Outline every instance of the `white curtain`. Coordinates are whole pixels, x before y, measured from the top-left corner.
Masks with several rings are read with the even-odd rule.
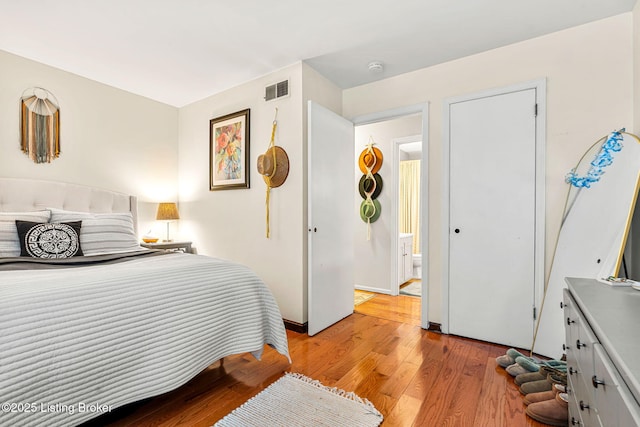
[[[420,160],[400,161],[400,177],[399,200],[399,227],[400,233],[409,233],[413,234],[413,253],[420,253]]]

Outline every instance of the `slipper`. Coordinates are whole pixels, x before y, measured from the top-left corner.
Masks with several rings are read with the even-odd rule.
[[[519,356],[515,360],[517,364],[521,366],[529,372],[539,372],[540,368],[540,365],[532,360],[531,358]]]
[[[515,360],[518,357],[529,357],[521,353],[515,349],[513,348],[511,348],[507,350],[506,354]]]
[[[562,373],[558,372],[560,373],[549,373],[547,376],[547,380],[555,384],[560,384],[566,386],[567,384],[567,375],[566,373]]]
[[[517,363],[514,363],[506,368],[507,374],[508,372],[511,376],[515,377],[518,375],[529,372],[524,368]]]
[[[567,376],[566,375],[567,369],[567,365],[559,365],[554,367],[543,365],[541,365],[540,368],[539,372],[545,376],[546,377],[549,373],[563,375]]]
[[[525,383],[520,386],[519,390],[521,394],[526,395],[530,393],[535,393],[552,390],[553,386],[553,383],[546,379],[542,380],[534,381]]]
[[[546,360],[536,361],[532,358],[526,357],[517,357],[515,361],[526,369],[531,372],[536,372],[540,371],[541,366],[544,366],[561,370],[566,370],[566,362],[562,361],[554,360]]]
[[[564,368],[566,371],[566,361],[560,360],[544,360],[540,364],[543,365],[548,366],[553,368],[562,369]]]
[[[526,373],[520,374],[516,376],[514,381],[516,385],[520,386],[527,382],[543,380],[547,378],[547,373],[535,372],[528,372]]]
[[[508,355],[505,354],[496,358],[496,361],[498,365],[504,368],[505,368],[515,363],[515,360]]]

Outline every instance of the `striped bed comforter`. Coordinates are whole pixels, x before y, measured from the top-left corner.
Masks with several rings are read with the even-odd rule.
[[[173,253],[149,258],[136,258],[119,263],[46,270],[0,271],[0,426],[74,425],[125,404],[168,391],[185,383],[212,363],[228,355],[250,352],[259,359],[266,343],[288,358],[288,346],[282,318],[274,298],[264,283],[246,266],[199,255]]]

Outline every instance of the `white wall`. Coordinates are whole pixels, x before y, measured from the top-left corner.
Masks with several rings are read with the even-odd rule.
[[[355,257],[354,274],[355,287],[388,294],[392,292],[391,279],[392,264],[397,263],[397,256],[391,253],[391,244],[393,224],[391,220],[393,202],[391,185],[393,168],[393,139],[422,134],[422,115],[413,115],[380,122],[359,126],[355,127],[355,155],[356,161],[369,142],[369,138],[372,137],[376,147],[380,149],[383,155],[383,161],[379,173],[383,182],[383,189],[377,199],[381,205],[381,214],[378,220],[371,224],[371,238],[367,241],[367,224],[360,219],[360,205],[363,200],[358,189],[359,181],[363,175],[357,163],[354,166],[355,170],[354,191],[354,214],[356,218],[354,238]]]
[[[303,220],[303,186],[305,169],[302,106],[302,64],[298,63],[271,74],[181,108],[179,112],[179,135],[178,142],[179,162],[180,226],[180,234],[192,240],[201,254],[228,259],[247,265],[261,277],[272,291],[285,319],[300,323],[305,321],[303,294],[305,280],[303,273],[304,241],[306,230]],[[209,121],[214,118],[248,108],[250,109],[250,188],[209,192]],[[257,157],[268,149],[276,107],[278,111],[275,144],[286,149],[290,163],[289,177],[282,186],[272,190],[270,203],[271,239],[265,238],[265,207],[266,185],[256,169]],[[265,86],[289,78],[290,96],[269,102],[263,100]]]
[[[441,218],[443,192],[442,169],[442,105],[446,98],[546,77],[547,84],[546,235],[547,271],[556,241],[567,186],[564,182],[564,177],[587,147],[612,130],[625,126],[633,127],[633,106],[632,13],[627,13],[606,19],[406,74],[343,91],[343,113],[347,118],[427,101],[431,104],[429,122],[429,234],[428,249],[429,321],[441,322],[442,245]]]
[[[173,107],[8,53],[0,50],[0,176],[45,179],[94,186],[137,195],[140,202],[140,232],[157,225],[154,221],[156,202],[163,200],[177,200],[177,153],[178,109]],[[34,86],[42,87],[53,93],[60,103],[60,132],[61,156],[48,164],[36,164],[20,150],[20,135],[19,104],[23,91]]]

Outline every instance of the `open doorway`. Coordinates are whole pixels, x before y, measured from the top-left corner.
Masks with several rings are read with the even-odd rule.
[[[394,168],[392,183],[397,191],[396,202],[396,231],[391,234],[398,236],[397,269],[398,277],[397,281],[398,289],[394,288],[392,294],[406,295],[420,298],[422,294],[422,264],[421,217],[422,194],[421,188],[422,150],[422,134],[395,139],[392,141]]]
[[[427,276],[426,251],[421,248],[426,247],[428,216],[426,194],[427,184],[427,163],[426,148],[428,108],[427,103],[402,108],[353,119],[355,126],[355,157],[358,158],[369,142],[373,142],[383,155],[383,162],[379,172],[383,188],[377,199],[380,204],[380,215],[374,223],[368,224],[361,220],[360,210],[363,199],[359,193],[358,184],[363,175],[356,163],[354,208],[356,218],[356,224],[354,236],[354,277],[355,289],[385,295],[384,299],[388,301],[387,296],[398,296],[400,292],[400,285],[412,280],[415,272],[422,278]],[[399,192],[400,159],[406,156],[399,151],[401,146],[408,148],[411,142],[423,147],[420,163],[419,181],[420,187],[418,206],[419,216],[415,230],[418,249],[415,264],[412,247],[405,256],[408,280],[403,280],[400,276],[401,268],[400,257]],[[416,293],[421,304],[421,324],[423,328],[428,328],[427,311],[427,285],[425,280],[419,283],[420,291]]]

